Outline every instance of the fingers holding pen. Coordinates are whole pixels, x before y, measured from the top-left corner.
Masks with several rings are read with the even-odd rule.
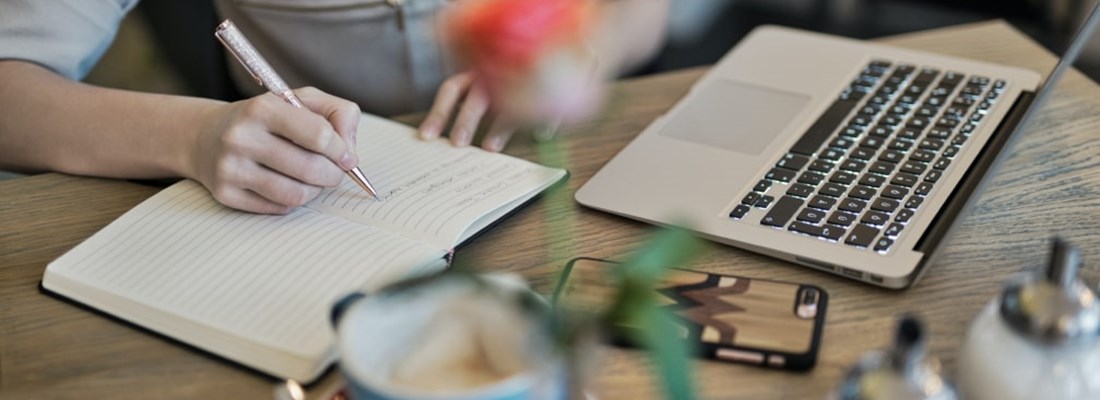
[[[211,175],[201,180],[216,200],[230,207],[252,212],[270,214],[284,214],[304,204],[319,194],[321,188],[303,183],[271,170],[238,153],[228,152],[214,161],[216,165]]]
[[[359,123],[361,116],[361,109],[356,103],[331,95],[313,87],[306,87],[293,90],[309,110],[322,116],[330,123],[335,130],[349,145],[354,153],[356,143]]]
[[[324,117],[308,110],[300,109],[291,106],[272,94],[266,94],[256,97],[260,101],[249,102],[244,111],[245,118],[260,121],[270,132],[283,138],[306,150],[325,156],[341,169],[346,170],[353,168],[358,164],[357,156],[342,136],[334,129],[332,124]]]
[[[258,213],[284,213],[311,200],[320,193],[321,188],[338,185],[343,179],[343,165],[336,165],[334,158],[353,166],[357,160],[353,157],[345,157],[350,148],[332,126],[326,118],[308,111],[294,108],[271,94],[213,108],[211,123],[198,133],[194,147],[189,154],[190,164],[186,175],[203,183],[218,201],[231,207]],[[330,115],[347,115],[346,111],[338,111]]]

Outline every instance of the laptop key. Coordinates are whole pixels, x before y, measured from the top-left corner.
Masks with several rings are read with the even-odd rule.
[[[846,187],[842,185],[834,183],[825,183],[819,192],[820,194],[833,197],[839,197],[843,195],[846,191]]]
[[[818,226],[809,224],[804,222],[796,221],[790,225],[790,230],[832,240],[839,240],[844,233],[844,229],[826,225]]]
[[[829,210],[836,204],[837,200],[831,197],[820,195],[816,195],[809,202],[808,206],[811,207],[823,210]]]
[[[804,208],[798,215],[796,218],[797,220],[812,223],[817,223],[821,221],[824,217],[824,211],[816,210],[812,208]]]
[[[896,103],[890,107],[887,111],[888,115],[895,116],[903,116],[907,114],[912,109],[912,105],[901,103]]]
[[[843,150],[835,149],[831,148],[827,148],[821,152],[818,157],[820,159],[828,160],[832,161],[836,161],[843,157],[845,153]]]
[[[914,152],[910,155],[909,160],[925,163],[931,162],[935,157],[936,154],[934,152],[923,150],[919,150]]]
[[[893,163],[900,163],[905,156],[905,153],[895,150],[889,150],[883,152],[878,159],[882,161]]]
[[[938,170],[932,170],[927,173],[924,178],[925,181],[933,183],[937,182],[938,180],[942,175],[942,171]]]
[[[890,127],[896,127],[899,125],[901,125],[904,120],[903,116],[891,115],[887,115],[880,120],[880,124]],[[875,133],[878,133],[877,129]]]
[[[914,195],[909,197],[905,204],[905,208],[910,209],[915,209],[919,207],[922,203],[924,199],[923,197]]]
[[[870,200],[875,195],[876,189],[866,186],[858,185],[853,188],[849,194],[849,196],[857,199],[864,200]]]
[[[840,169],[844,171],[856,172],[857,173],[862,171],[866,167],[866,163],[862,161],[855,159],[848,159],[841,165]]]
[[[805,198],[813,194],[814,190],[814,187],[809,185],[803,184],[794,184],[789,187],[786,193],[788,195]]]
[[[914,79],[914,83],[928,84],[935,80],[939,76],[940,72],[939,70],[932,68],[922,68],[919,73],[917,77]]]
[[[910,118],[909,122],[907,123],[907,127],[917,129],[922,131],[930,125],[930,119],[926,117],[913,116],[915,117]]]
[[[867,174],[862,177],[859,182],[862,185],[874,187],[876,188],[882,186],[883,183],[885,183],[887,178],[883,176],[871,174]]]
[[[943,170],[947,168],[948,167],[950,163],[950,159],[944,157],[940,157],[933,166],[934,169],[939,170]]]
[[[760,198],[754,205],[754,206],[762,209],[766,209],[768,207],[773,203],[775,199],[774,197],[765,195]]]
[[[932,182],[921,182],[914,191],[914,194],[922,196],[929,194],[933,186]]]
[[[882,175],[889,175],[893,172],[897,165],[897,164],[889,162],[879,161],[875,161],[870,167],[868,171],[874,173]]]
[[[968,136],[964,134],[958,134],[952,139],[951,144],[954,146],[960,146],[964,144],[968,138]]]
[[[934,117],[937,113],[939,109],[934,106],[929,105],[925,105],[917,109],[915,116],[928,117]]]
[[[920,96],[911,94],[905,94],[900,96],[897,103],[901,104],[914,105],[919,100]]]
[[[863,161],[874,159],[875,151],[865,148],[857,148],[849,154],[849,158],[854,159],[861,160],[865,160]]]
[[[915,211],[911,209],[901,209],[895,216],[895,221],[901,223],[905,223],[909,221],[914,215]]]
[[[888,213],[891,213],[897,209],[900,203],[897,200],[881,197],[872,202],[871,207],[872,210],[880,211]]]
[[[754,192],[758,192],[762,193],[767,191],[770,187],[772,184],[772,182],[767,180],[761,180],[754,186],[753,190]]]
[[[942,81],[941,79],[941,84],[946,84],[954,86],[961,82],[965,76],[965,74],[958,72],[953,71],[949,71],[944,74]]]
[[[783,227],[800,208],[804,204],[803,200],[790,196],[782,196],[775,204],[767,214],[761,219],[760,223],[764,225],[779,227]]]
[[[742,199],[741,204],[752,206],[761,198],[760,194],[754,192],[750,192]]]
[[[847,227],[854,223],[857,218],[856,214],[852,214],[840,211],[834,211],[830,216],[827,221],[828,223],[838,225],[843,227]]]
[[[889,221],[890,215],[885,213],[876,211],[870,211],[865,213],[863,217],[860,222],[864,224],[879,226],[885,225]]]
[[[919,179],[916,175],[904,173],[903,172],[895,175],[893,179],[891,180],[891,184],[903,186],[910,187],[914,186]]]
[[[948,139],[952,133],[951,129],[940,127],[933,127],[928,133],[927,137],[932,138],[943,140]]]
[[[745,205],[743,204],[739,204],[729,213],[729,217],[735,219],[741,219],[751,210],[750,206]]]
[[[807,171],[802,173],[798,180],[799,183],[807,184],[813,186],[815,186],[819,184],[825,179],[825,175],[815,172],[811,171]]]
[[[805,156],[789,153],[788,152],[776,165],[776,167],[797,171],[801,170],[805,165],[809,163],[810,158]]]
[[[865,201],[849,197],[841,201],[838,207],[841,210],[848,211],[854,213],[860,213],[867,206]]]
[[[888,148],[892,150],[902,151],[903,152],[908,151],[912,148],[914,143],[911,141],[899,139],[893,139],[889,145]]]
[[[834,168],[834,164],[827,161],[821,160],[816,160],[809,164],[808,170],[824,173],[832,172],[830,171]]]
[[[839,100],[834,102],[814,123],[791,149],[792,153],[807,155],[813,155],[832,134],[836,127],[840,125],[852,110],[858,105],[859,101],[855,99],[850,98],[847,100]]]
[[[907,127],[899,131],[898,137],[903,139],[912,140],[916,140],[920,138],[922,134],[922,130],[915,128]]]
[[[864,128],[856,126],[848,126],[840,131],[839,134],[842,136],[853,138],[858,137],[864,132]]]
[[[844,185],[848,185],[852,183],[856,180],[858,176],[854,174],[842,171],[838,171],[833,174],[830,178],[830,182],[836,183]]]
[[[869,136],[860,142],[860,147],[867,148],[874,150],[878,150],[883,146],[884,142],[882,138],[873,136]]]
[[[897,223],[890,223],[884,232],[884,236],[888,237],[893,238],[897,237],[903,229],[904,225]]]
[[[903,199],[908,193],[908,188],[902,186],[894,185],[888,185],[883,189],[882,196],[890,199],[899,200]]]
[[[888,238],[884,237],[875,242],[873,250],[877,252],[886,252],[893,243],[893,240]]]
[[[920,142],[919,148],[929,150],[938,150],[943,147],[945,142],[942,140],[931,138],[926,138]]]
[[[853,147],[854,141],[848,138],[838,137],[829,143],[830,147],[841,149],[847,149]]]
[[[875,137],[881,139],[887,138],[893,134],[895,130],[894,128],[897,124],[890,125],[884,118],[883,123],[871,128],[868,134],[871,137]]]
[[[926,170],[927,164],[917,161],[911,159],[904,162],[901,167],[900,171],[911,174],[918,175],[922,174]]]
[[[868,247],[879,233],[879,229],[874,227],[862,224],[857,224],[852,230],[845,241],[846,244],[862,247]]]
[[[797,173],[791,170],[779,168],[774,168],[765,175],[764,179],[786,183],[787,183],[794,179]]]
[[[946,148],[944,148],[944,157],[951,158],[957,156],[959,153],[960,146],[950,146]]]

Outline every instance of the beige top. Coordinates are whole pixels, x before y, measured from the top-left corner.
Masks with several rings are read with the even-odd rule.
[[[382,115],[390,115],[427,110],[440,83],[457,69],[440,40],[442,33],[440,18],[448,0],[214,0],[220,16],[233,20],[291,87],[314,86],[334,95],[357,102],[365,111]],[[237,63],[231,62],[230,69],[238,87],[246,94],[255,95],[263,91]],[[402,13],[391,3],[401,4]]]

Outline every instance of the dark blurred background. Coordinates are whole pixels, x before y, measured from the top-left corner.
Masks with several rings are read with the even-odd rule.
[[[673,21],[670,42],[666,49],[645,72],[654,72],[713,63],[753,27],[763,24],[776,24],[864,39],[954,25],[997,19],[1005,20],[1055,52],[1059,52],[1086,14],[1093,1],[1087,0],[673,0]]]
[[[663,50],[649,65],[631,74],[637,76],[714,63],[751,29],[762,24],[777,24],[857,38],[872,38],[933,28],[1002,18],[1055,52],[1059,52],[1095,0],[671,0],[669,41]],[[224,65],[224,55],[209,34],[218,20],[213,9],[207,1],[143,0],[124,22],[115,44],[87,80],[92,83],[128,89],[232,99],[237,96],[223,68],[209,68]],[[1100,75],[1100,46],[1092,46],[1077,66],[1095,78]]]

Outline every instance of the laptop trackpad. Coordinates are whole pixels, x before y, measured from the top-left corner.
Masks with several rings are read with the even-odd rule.
[[[702,86],[697,96],[665,125],[660,135],[718,147],[745,154],[755,155],[759,153],[791,123],[810,99],[810,96],[726,80],[715,80],[711,84]]]

